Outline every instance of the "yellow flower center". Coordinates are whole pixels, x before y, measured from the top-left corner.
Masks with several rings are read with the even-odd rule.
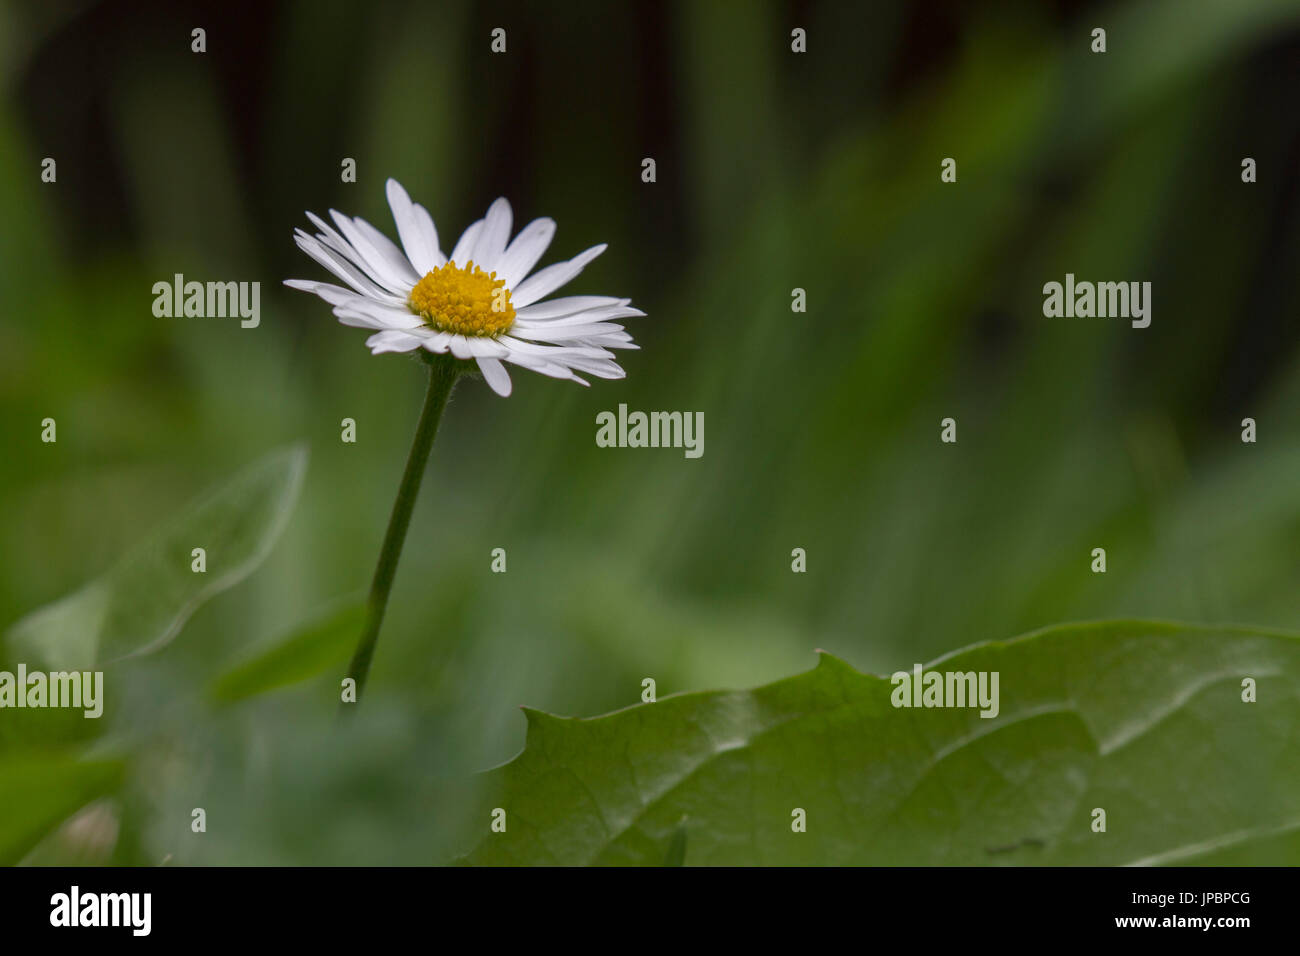
[[[422,317],[429,326],[440,331],[470,336],[495,337],[510,329],[516,317],[505,282],[497,278],[495,272],[486,273],[471,261],[462,268],[449,261],[444,265],[427,273],[410,292],[408,305],[412,312]]]

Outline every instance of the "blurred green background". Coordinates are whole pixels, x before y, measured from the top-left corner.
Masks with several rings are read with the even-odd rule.
[[[762,683],[812,666],[819,646],[868,671],[889,672],[967,644],[1066,620],[1134,616],[1300,628],[1300,335],[1296,323],[1300,247],[1300,3],[1270,0],[1127,2],[870,2],[190,4],[158,2],[0,3],[0,504],[0,628],[80,588],[200,494],[274,449],[303,440],[312,454],[299,500],[269,558],[246,580],[202,606],[165,650],[109,668],[105,719],[8,726],[0,771],[86,753],[125,762],[75,824],[13,852],[34,862],[430,863],[465,848],[460,780],[512,757],[524,740],[519,705],[586,716],[634,704],[648,675],[660,693]],[[213,701],[212,680],[368,585],[421,401],[424,373],[406,356],[369,356],[362,331],[340,327],[323,302],[280,286],[283,278],[329,278],[292,244],[292,230],[332,205],[395,235],[382,186],[393,175],[433,214],[445,247],[500,194],[512,200],[517,225],[546,214],[560,223],[547,263],[603,241],[611,246],[566,292],[627,295],[650,315],[629,325],[643,350],[624,354],[627,380],[582,388],[516,370],[508,401],[471,381],[454,396],[417,506],[363,709],[348,725],[335,720],[340,662],[308,681],[229,705]],[[704,412],[705,454],[595,447],[595,414],[624,402],[634,409]],[[195,280],[261,281],[261,327],[243,330],[235,319],[155,319],[151,286],[179,272]],[[1042,283],[1078,278],[1153,282],[1153,324],[1042,317]],[[1091,548],[1107,548],[1108,574],[1090,574]],[[1092,27],[1108,29],[1108,53],[1089,52]],[[938,442],[945,416],[958,419],[958,444]],[[958,160],[958,183],[940,183],[942,158]],[[792,28],[808,30],[808,53],[790,52]],[[1257,419],[1258,443],[1240,442],[1242,418]],[[207,833],[191,833],[191,808],[207,809]],[[489,573],[495,547],[507,549],[508,573]],[[58,443],[40,443],[44,417],[57,419]],[[807,549],[808,573],[790,573],[794,547]],[[340,182],[342,158],[357,159],[358,182]],[[340,442],[342,418],[357,420],[357,444]],[[207,53],[190,52],[192,28],[207,30]],[[508,31],[504,56],[488,49],[496,26]],[[39,180],[45,156],[57,159],[57,183]],[[790,312],[793,288],[807,290],[808,312]],[[642,158],[656,158],[657,183],[641,182]],[[1246,156],[1258,161],[1259,182],[1240,181]]]

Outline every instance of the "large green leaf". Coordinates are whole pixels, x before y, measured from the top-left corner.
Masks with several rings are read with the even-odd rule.
[[[484,836],[467,861],[478,864],[660,864],[674,857],[685,817],[685,864],[1111,864],[1280,860],[1295,863],[1300,815],[1300,638],[1276,632],[1144,622],[1110,622],[1056,627],[1009,641],[981,644],[942,658],[925,669],[999,673],[1000,713],[990,719],[969,708],[895,708],[890,679],[862,674],[828,654],[809,672],[749,691],[682,694],[592,719],[565,719],[531,710],[525,751],[489,776],[491,798],[480,815]],[[491,808],[507,810],[505,833],[489,832]],[[1242,681],[1256,680],[1258,702],[1244,703]],[[1106,832],[1093,832],[1094,808],[1106,810]],[[806,832],[792,832],[794,809],[806,812]]]
[[[10,656],[56,669],[78,669],[156,650],[172,639],[195,610],[208,599],[242,580],[261,563],[282,531],[297,498],[308,456],[305,447],[291,446],[265,456],[192,505],[152,535],[105,574],[65,598],[34,611],[14,625],[9,634]],[[192,550],[205,549],[207,570],[199,574],[192,567]]]

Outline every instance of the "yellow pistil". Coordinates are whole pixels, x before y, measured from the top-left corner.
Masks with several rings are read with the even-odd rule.
[[[479,337],[495,337],[509,330],[514,323],[515,313],[504,280],[498,279],[495,272],[487,273],[470,261],[462,268],[450,262],[427,273],[410,292],[408,305],[412,312],[421,316],[430,327],[441,331]]]

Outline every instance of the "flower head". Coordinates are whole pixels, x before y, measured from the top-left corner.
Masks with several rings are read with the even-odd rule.
[[[511,240],[512,210],[505,198],[494,201],[483,218],[468,227],[447,256],[442,252],[432,218],[423,207],[412,202],[400,183],[387,181],[387,195],[401,242],[400,247],[368,222],[330,210],[336,229],[308,211],[308,217],[320,231],[314,236],[296,229],[297,245],[347,285],[343,286],[307,280],[287,280],[285,285],[313,293],[328,302],[341,323],[377,331],[365,341],[374,354],[422,349],[475,361],[489,387],[504,397],[512,391],[504,361],[548,375],[587,384],[577,372],[611,380],[625,376],[611,349],[636,348],[630,335],[614,320],[643,315],[628,299],[603,296],[573,296],[542,300],[574,278],[607,247],[596,245],[571,259],[532,272],[554,236],[556,225],[550,218],[535,219]]]

